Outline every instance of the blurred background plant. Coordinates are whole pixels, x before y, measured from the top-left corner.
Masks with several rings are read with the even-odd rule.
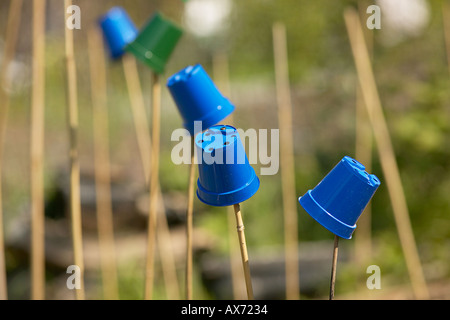
[[[102,298],[98,261],[93,178],[92,119],[86,33],[111,6],[123,6],[139,28],[156,9],[184,27],[186,32],[168,65],[163,79],[190,64],[201,63],[210,74],[214,75],[213,62],[218,53],[228,57],[232,101],[236,106],[234,125],[239,128],[271,129],[277,128],[272,39],[272,23],[280,21],[286,25],[292,95],[297,194],[301,195],[314,186],[345,155],[355,156],[355,109],[357,78],[342,13],[347,6],[381,5],[381,30],[373,30],[373,66],[385,114],[392,137],[411,216],[412,225],[432,298],[449,298],[450,275],[450,76],[445,49],[442,8],[443,1],[416,1],[408,7],[392,9],[387,1],[232,0],[153,0],[73,0],[81,9],[82,29],[75,31],[75,51],[77,64],[80,126],[79,142],[82,177],[82,204],[86,269],[87,298]],[[65,270],[71,261],[70,232],[67,208],[68,182],[68,142],[64,55],[64,9],[62,0],[47,0],[45,153],[47,299],[73,299],[73,293],[65,287]],[[31,64],[31,6],[26,2],[23,8],[19,40],[14,62],[9,69],[14,84],[9,89],[12,99],[5,144],[3,179],[3,198],[9,295],[11,299],[29,299],[29,230],[30,226],[29,135]],[[121,299],[143,299],[146,194],[121,63],[108,62],[108,97],[115,224],[118,258],[120,295]],[[387,298],[412,298],[408,277],[380,164],[374,151],[372,172],[379,176],[382,183],[372,202],[372,236],[374,244],[373,257],[363,265],[354,264],[354,241],[342,241],[343,262],[338,269],[337,296]],[[219,282],[228,272],[214,267],[214,261],[228,261],[229,246],[226,209],[207,207],[195,198],[194,208],[195,244],[196,249],[194,295],[197,299],[232,298],[230,281]],[[252,269],[282,257],[283,233],[280,176],[260,176],[261,186],[256,195],[242,205]],[[176,252],[180,284],[183,277],[184,250],[183,225],[189,167],[171,163],[171,150],[176,143],[171,141],[171,132],[183,125],[167,90],[163,90],[160,177]],[[298,225],[301,297],[309,299],[322,298],[327,295],[333,235],[316,223],[298,204]],[[366,267],[372,264],[379,265],[382,277],[382,290],[372,292],[366,288]],[[255,276],[255,290],[260,290],[259,297],[283,299],[283,289],[265,289],[262,277]],[[2,49],[10,0],[0,0],[0,49]],[[147,106],[150,102],[150,70],[141,66],[140,75]],[[283,287],[282,260],[265,277],[277,279]],[[163,280],[157,277],[155,298],[166,299]],[[399,24],[391,23],[397,20],[420,21],[410,32]],[[305,264],[314,256],[311,248],[317,248],[327,259]],[[307,272],[318,265],[326,270],[317,277]]]

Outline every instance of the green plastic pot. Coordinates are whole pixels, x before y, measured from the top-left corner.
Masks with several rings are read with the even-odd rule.
[[[149,20],[145,26],[141,29],[136,39],[127,46],[126,50],[134,55],[138,59],[144,62],[155,72],[159,74],[163,73],[167,62],[175,47],[183,32],[182,29],[166,18],[157,11]]]

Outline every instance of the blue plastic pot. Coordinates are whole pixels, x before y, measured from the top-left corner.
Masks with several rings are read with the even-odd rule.
[[[338,236],[347,239],[351,239],[353,233],[356,228],[356,222],[381,183],[375,175],[367,173],[364,166],[356,160],[346,156],[341,160],[313,190],[309,190],[305,195],[299,198],[299,201],[302,206],[314,219],[327,229]]]
[[[193,66],[189,66],[178,72],[170,77],[167,82],[167,86],[173,98],[184,121],[183,126],[193,135],[206,129],[220,122],[233,112],[235,108],[228,99],[221,94],[209,76],[200,64]]]
[[[137,29],[125,10],[121,7],[112,7],[105,15],[100,18],[99,23],[109,50],[111,58],[116,59],[120,58],[125,52],[125,47],[135,39],[138,33]]]
[[[240,203],[248,199],[254,195],[258,189],[260,182],[249,162],[237,131],[234,127],[218,125],[212,127],[206,131],[197,135],[195,141],[199,165],[199,174],[197,195],[200,200],[208,205],[217,206],[227,206]]]

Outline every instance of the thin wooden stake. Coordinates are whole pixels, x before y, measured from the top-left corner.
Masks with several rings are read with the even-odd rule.
[[[73,30],[65,27],[65,48],[67,75],[68,101],[69,115],[70,156],[70,206],[71,216],[72,236],[74,256],[74,264],[80,268],[80,276],[81,288],[76,290],[76,296],[77,300],[85,300],[84,279],[84,272],[83,249],[81,215],[80,188],[80,170],[78,156],[78,143],[77,139],[78,131],[78,110],[77,87],[77,82],[76,67],[74,55],[74,51]],[[72,0],[65,0],[64,4],[66,9],[72,5]]]
[[[245,277],[243,271],[240,266],[240,261],[237,243],[237,239],[235,237],[235,217],[234,210],[231,206],[227,206],[227,222],[228,228],[229,250],[233,297],[236,300],[241,300],[245,298]],[[213,59],[213,69],[214,81],[226,97],[231,98],[231,90],[229,76],[228,58],[225,52],[219,51],[214,54]],[[227,123],[234,126],[234,117],[232,112],[227,118]]]
[[[102,47],[98,45],[102,40],[99,30],[95,28],[88,31],[88,50],[90,63],[91,81],[91,93],[93,108],[94,163],[95,167],[97,215],[97,222],[99,243],[103,292],[104,299],[109,300],[115,300],[119,299],[116,259],[114,240],[113,219],[110,170],[109,147],[109,141],[108,134],[109,130],[107,100],[106,73],[105,62]]]
[[[122,59],[124,72],[130,100],[130,104],[133,118],[140,156],[145,177],[145,181],[148,185],[150,174],[150,149],[151,143],[150,138],[150,134],[147,115],[145,109],[145,104],[139,79],[136,61],[133,55],[125,54]]]
[[[358,84],[356,95],[356,134],[355,153],[356,159],[365,165],[367,173],[371,171],[372,163],[372,133],[367,113],[365,109],[361,91]],[[371,203],[369,203],[364,210],[363,214],[358,221],[358,228],[355,232],[355,258],[358,263],[363,264],[369,260],[372,254],[372,216]]]
[[[405,258],[410,278],[414,293],[417,299],[429,299],[429,294],[418,252],[414,237],[405,196],[398,167],[389,132],[382,108],[367,48],[364,41],[362,27],[357,12],[353,9],[345,9],[344,16],[346,25],[350,40],[351,47],[361,88],[371,124],[385,180],[387,185],[392,206],[397,229]]]
[[[254,298],[250,272],[249,261],[246,243],[244,230],[244,226],[241,213],[240,204],[233,204],[236,219],[236,223],[239,241],[242,261],[245,279],[248,300],[253,300]]]
[[[7,71],[9,65],[13,58],[17,42],[17,38],[20,25],[22,4],[23,4],[23,0],[10,1],[5,40],[5,48],[0,71],[0,300],[7,300],[8,296],[7,291],[7,280],[5,262],[4,230],[3,219],[2,183],[3,155],[4,144],[10,100],[9,94],[5,91],[9,86]]]
[[[336,271],[337,267],[338,252],[339,236],[335,235],[334,238],[334,245],[332,263],[330,287],[329,301],[334,299],[335,291]]]
[[[45,247],[44,224],[45,220],[44,211],[44,129],[45,77],[45,12],[46,0],[34,0],[33,5],[33,75],[32,96],[31,125],[31,134],[30,138],[31,144],[31,173],[30,177],[31,181],[31,275],[31,298],[34,300],[41,300],[45,299]]]
[[[178,279],[173,250],[169,228],[161,191],[158,185],[157,196],[160,210],[160,214],[157,220],[157,230],[156,232],[159,255],[161,261],[163,274],[167,296],[168,300],[176,300],[180,299],[180,291],[178,283]]]
[[[238,240],[235,235],[236,227],[234,209],[228,205],[227,210],[227,221],[228,229],[229,249],[230,263],[232,283],[233,297],[236,300],[241,300],[245,299],[246,294],[245,283],[245,276],[243,270],[240,265],[240,253],[238,247]]]
[[[125,77],[129,95],[130,103],[139,151],[146,184],[148,185],[151,173],[151,156],[153,152],[147,115],[145,109],[145,105],[137,67],[136,60],[132,55],[124,55],[122,59]],[[167,295],[169,299],[174,300],[179,299],[180,296],[175,263],[166,214],[164,205],[161,205],[162,210],[157,228],[158,246],[166,288]],[[158,188],[158,203],[163,204],[163,198],[159,185]]]
[[[191,138],[191,158],[189,174],[188,197],[188,204],[186,216],[186,234],[187,238],[186,243],[186,297],[187,300],[192,300],[193,296],[192,280],[193,264],[193,250],[192,246],[193,230],[193,208],[195,192],[195,175],[196,171],[195,168],[196,166],[194,162],[195,156],[195,138],[193,135]]]
[[[360,86],[361,85],[357,84],[356,95],[356,117],[355,134],[356,138],[355,145],[355,155],[356,159],[365,165],[367,172],[370,172],[372,168],[372,151],[373,139],[372,130],[370,126],[370,121],[368,116]],[[372,257],[372,216],[371,203],[369,203],[364,210],[363,214],[358,221],[358,228],[355,232],[355,260],[362,266]],[[370,56],[372,57],[373,39],[373,31],[367,28],[364,28],[364,39],[366,42]],[[366,16],[366,10],[369,5],[369,1],[360,1],[358,4],[359,14],[362,18]]]
[[[278,116],[280,135],[280,160],[284,223],[285,251],[286,299],[291,300],[299,299],[300,295],[298,263],[298,221],[297,217],[295,175],[293,143],[292,114],[292,105],[290,95],[290,89],[288,71],[288,61],[285,26],[281,23],[277,23],[273,25],[273,35],[275,67],[278,110]]]
[[[229,75],[229,68],[228,57],[226,53],[227,52],[219,51],[213,55],[213,71],[214,81],[219,89],[226,97],[230,98],[231,94],[231,89]],[[229,122],[233,122],[231,118],[234,116],[232,112],[228,117]]]
[[[153,73],[152,94],[152,144],[153,148],[151,156],[151,169],[149,195],[150,204],[149,202],[148,228],[147,249],[145,287],[145,300],[152,300],[154,278],[154,258],[156,225],[157,221],[158,196],[159,180],[159,161],[160,139],[160,115],[161,93],[161,88],[159,76]]]

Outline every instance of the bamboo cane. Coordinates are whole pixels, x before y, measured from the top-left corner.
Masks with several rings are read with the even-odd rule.
[[[178,283],[178,279],[173,251],[173,247],[171,241],[171,237],[164,206],[162,193],[159,184],[158,186],[157,195],[158,203],[163,205],[160,206],[161,211],[158,219],[157,220],[157,230],[156,234],[157,238],[157,243],[162,266],[162,270],[164,279],[167,296],[168,300],[176,300],[180,299],[180,291]]]
[[[21,17],[21,12],[23,0],[14,0],[16,1],[11,1],[9,9],[5,40],[5,46],[3,58],[0,71],[0,300],[5,300],[8,298],[7,289],[7,280],[5,262],[4,230],[3,219],[2,183],[3,155],[4,144],[10,100],[9,94],[6,92],[6,88],[9,87],[7,76],[7,70],[9,65],[13,58],[16,46]]]
[[[242,261],[245,279],[248,300],[252,300],[254,299],[250,272],[249,261],[246,243],[244,230],[244,226],[242,217],[241,213],[240,204],[233,204],[236,220],[236,224],[238,235],[240,247]]]
[[[191,159],[189,173],[188,196],[188,204],[186,216],[186,233],[187,237],[186,246],[186,276],[185,274],[186,282],[186,300],[192,300],[193,294],[192,282],[193,262],[192,240],[193,236],[193,207],[195,192],[195,165],[194,161],[195,157],[195,138],[193,135],[191,138]]]
[[[358,86],[356,96],[356,132],[355,155],[358,160],[365,165],[366,171],[370,172],[372,165],[372,134],[367,113],[364,106],[364,102],[362,96],[361,90]],[[355,239],[355,257],[358,262],[362,264],[368,261],[372,254],[372,239],[371,230],[372,222],[371,224],[372,215],[371,204],[369,203],[365,209],[361,217],[358,221],[358,225],[359,229],[355,231],[356,236]]]
[[[150,147],[151,145],[149,128],[141,86],[135,58],[131,55],[125,54],[122,59],[123,67],[130,100],[130,105],[132,113],[141,161],[143,170],[144,170],[145,180],[147,184],[149,183],[150,171]]]
[[[123,65],[126,83],[129,95],[130,103],[142,166],[145,177],[145,181],[148,186],[150,176],[152,146],[149,131],[149,126],[145,109],[145,104],[144,100],[135,58],[130,55],[124,55],[123,60]],[[167,294],[169,299],[174,300],[179,299],[179,288],[177,278],[175,262],[170,238],[171,238],[164,206],[165,205],[161,205],[162,211],[158,221],[157,234],[158,240],[157,242],[162,265],[162,269],[166,285]],[[158,199],[158,203],[163,203],[163,198],[159,185],[158,187],[157,194]]]
[[[77,88],[77,83],[76,66],[74,54],[73,31],[65,26],[65,50],[67,74],[68,103],[69,113],[69,125],[70,147],[69,158],[70,156],[70,205],[74,262],[80,268],[80,276],[81,288],[76,290],[76,296],[77,300],[84,300],[85,296],[84,285],[84,271],[83,250],[82,235],[81,214],[80,191],[80,170],[78,156],[78,143],[77,139],[78,129],[78,111]],[[64,4],[66,9],[72,5],[72,0],[65,0]]]
[[[363,33],[361,24],[357,12],[353,9],[346,9],[344,13],[344,17],[355,63],[358,77],[365,103],[369,116],[383,172],[388,189],[398,233],[405,258],[411,282],[415,297],[419,299],[428,299],[429,295],[411,225],[407,204],[396,159],[386,121],[383,112],[367,48],[363,39]]]
[[[365,164],[366,171],[370,172],[372,167],[372,149],[373,141],[371,126],[365,106],[360,86],[357,83],[356,96],[356,102],[355,151],[355,156],[360,162]],[[368,261],[372,254],[372,234],[371,229],[372,225],[371,202],[366,207],[361,217],[358,221],[358,230],[355,231],[355,257],[357,262],[362,265]],[[373,33],[370,29],[365,29],[364,35],[370,56],[372,55],[373,39]],[[368,1],[364,1],[358,5],[360,17],[366,16],[366,8],[369,6]]]
[[[240,261],[237,240],[235,237],[235,224],[234,209],[228,205],[227,210],[227,218],[228,232],[229,246],[230,266],[232,282],[232,286],[233,298],[236,300],[241,300],[245,298],[245,289],[244,285],[245,281],[244,273],[240,267]],[[216,52],[213,57],[213,68],[214,80],[218,87],[226,97],[231,98],[231,90],[229,78],[229,73],[228,58],[225,52]],[[234,126],[234,118],[232,112],[227,118],[227,123]]]
[[[229,247],[230,265],[232,282],[233,298],[236,300],[241,300],[245,299],[246,292],[245,285],[245,276],[243,270],[240,266],[240,255],[238,247],[238,240],[235,236],[235,215],[233,207],[228,206],[227,209],[227,219],[228,231]]]
[[[104,58],[101,46],[97,45],[103,41],[98,30],[94,28],[88,31],[88,49],[90,65],[91,79],[91,93],[93,109],[94,162],[95,166],[96,193],[97,213],[97,220],[103,290],[103,295],[106,300],[115,300],[119,299],[116,259],[114,240],[110,169],[108,129],[109,128],[108,119],[106,77],[106,71]]]
[[[278,110],[278,116],[280,135],[280,160],[284,223],[285,249],[285,261],[286,299],[290,300],[299,299],[300,291],[299,285],[298,262],[298,224],[296,204],[293,200],[296,199],[295,190],[295,177],[292,124],[292,107],[290,95],[288,69],[288,61],[285,26],[281,23],[277,23],[273,25],[273,35],[275,67]]]
[[[31,277],[32,281],[31,288],[31,298],[34,300],[40,300],[45,299],[45,247],[44,224],[45,220],[44,211],[44,178],[43,174],[44,168],[44,121],[45,85],[45,12],[46,0],[34,0],[33,5],[33,82],[32,89],[31,134],[30,138],[31,144],[31,234]]]
[[[336,272],[337,266],[338,252],[338,248],[339,238],[336,234],[334,237],[334,245],[332,262],[330,288],[329,300],[334,300],[335,290]]]
[[[146,266],[145,297],[146,301],[152,299],[154,279],[154,253],[156,236],[155,238],[157,218],[158,199],[159,175],[159,161],[160,139],[160,115],[161,93],[161,88],[159,76],[153,73],[152,90],[152,109],[153,113],[152,118],[152,144],[153,148],[151,156],[151,169],[149,195],[150,204],[149,204],[148,227],[147,250]]]
[[[213,54],[213,71],[214,81],[217,85],[220,90],[226,97],[230,98],[231,94],[231,91],[229,75],[229,68],[228,57],[225,52],[220,51]],[[228,117],[228,122],[232,122],[233,114],[232,112]]]

